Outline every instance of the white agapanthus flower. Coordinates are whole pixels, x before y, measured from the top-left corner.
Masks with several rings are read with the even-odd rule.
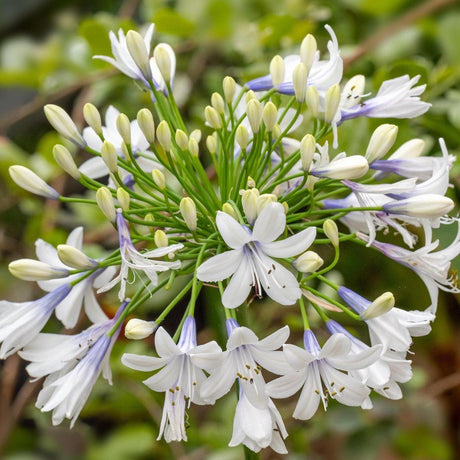
[[[119,274],[99,289],[98,292],[106,292],[120,282],[119,299],[122,300],[125,298],[126,285],[128,281],[128,275],[130,270],[134,271],[141,271],[145,273],[154,287],[158,284],[158,273],[172,269],[178,269],[181,265],[180,261],[168,261],[156,259],[171,254],[183,248],[183,244],[175,244],[155,249],[141,253],[135,248],[132,242],[126,220],[124,218],[120,209],[119,209],[116,215],[116,223],[118,231],[121,259],[121,265]]]
[[[145,385],[157,392],[165,392],[165,401],[158,439],[164,438],[167,442],[187,440],[185,428],[185,410],[191,403],[202,404],[206,403],[200,395],[200,388],[206,377],[201,368],[207,360],[208,354],[214,357],[220,355],[222,349],[213,341],[203,345],[197,346],[196,337],[196,326],[194,318],[189,315],[183,326],[178,344],[176,344],[167,332],[161,326],[155,333],[155,347],[159,357],[154,357],[132,354],[123,354],[121,363],[133,369],[143,371],[149,371],[160,370],[155,374],[144,381]],[[195,365],[195,361],[199,363],[199,366]]]
[[[305,349],[289,344],[282,346],[285,356],[292,369],[290,372],[274,380],[267,384],[268,394],[273,398],[285,398],[292,395],[302,388],[299,399],[293,414],[294,418],[306,420],[312,418],[321,400],[326,410],[329,396],[342,404],[352,406],[360,406],[367,401],[370,390],[358,379],[341,371],[349,371],[368,367],[380,357],[382,350],[382,346],[378,345],[354,354],[350,354],[351,346],[350,340],[344,334],[333,334],[321,349],[314,334],[311,330],[306,330],[304,334],[304,343]]]
[[[316,235],[316,227],[311,227],[283,240],[275,241],[282,233],[286,226],[286,218],[283,206],[279,203],[270,203],[264,208],[255,221],[252,231],[240,224],[231,216],[223,212],[217,212],[216,224],[222,237],[231,250],[215,256],[204,262],[197,270],[197,276],[201,281],[212,282],[220,281],[232,276],[222,296],[222,303],[227,308],[235,308],[242,304],[249,294],[252,287],[257,295],[262,296],[262,289],[269,297],[283,305],[292,305],[301,295],[298,283],[294,275],[279,263],[274,261],[271,257],[282,258],[289,258],[304,252],[312,243]]]

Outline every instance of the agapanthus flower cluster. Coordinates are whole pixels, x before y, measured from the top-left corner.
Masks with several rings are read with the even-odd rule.
[[[447,195],[453,158],[440,138],[438,156],[424,156],[424,140],[412,139],[396,148],[398,127],[385,121],[369,137],[369,143],[357,151],[345,152],[339,148],[341,130],[346,130],[348,120],[356,117],[387,118],[413,118],[426,112],[431,105],[420,98],[426,86],[417,84],[420,76],[405,75],[383,82],[375,95],[367,91],[364,77],[358,74],[343,82],[343,64],[337,39],[329,25],[328,57],[320,56],[314,36],[304,38],[298,54],[272,58],[269,74],[239,86],[230,76],[223,79],[223,94],[214,93],[204,111],[203,130],[189,131],[175,103],[173,88],[176,58],[169,44],[157,44],[152,53],[153,24],[143,37],[136,31],[110,33],[113,57],[98,56],[138,82],[151,95],[151,108],[141,108],[133,121],[110,105],[103,121],[98,109],[88,102],[83,113],[87,126],[81,131],[61,107],[46,105],[46,117],[59,134],[93,156],[89,159],[74,158],[63,145],[54,146],[55,161],[88,192],[85,197],[61,195],[32,171],[20,165],[10,167],[10,176],[21,187],[47,199],[97,206],[112,226],[118,245],[107,255],[95,260],[84,253],[82,227],[72,230],[65,244],[55,247],[40,239],[36,243],[37,258],[11,261],[10,273],[24,280],[37,282],[45,296],[28,302],[0,301],[0,359],[16,352],[29,363],[26,369],[32,378],[46,377],[36,403],[42,411],[53,411],[52,422],[57,425],[67,418],[74,424],[100,374],[110,381],[110,352],[124,324],[127,339],[143,339],[154,333],[155,350],[145,356],[125,353],[121,360],[126,367],[150,373],[144,382],[154,392],[164,393],[164,407],[158,438],[168,441],[187,441],[186,417],[194,405],[214,404],[234,387],[238,393],[230,447],[242,444],[256,452],[268,447],[279,453],[286,453],[287,430],[274,401],[299,394],[292,417],[306,421],[331,401],[370,410],[375,394],[398,400],[412,374],[409,355],[414,337],[429,334],[436,312],[439,290],[459,293],[455,277],[449,272],[451,262],[460,252],[460,227],[457,218],[448,215],[455,205]],[[370,300],[364,283],[359,293],[330,281],[327,273],[338,265],[342,245],[358,245],[381,254],[415,272],[426,285],[430,302],[407,309],[397,305],[398,293],[386,292]],[[211,307],[222,311],[223,324],[210,324],[206,327],[227,330],[227,343],[198,343],[195,316],[200,315],[199,292],[217,288],[221,300]],[[289,326],[282,326],[276,331],[260,331],[260,326],[248,323],[243,311],[249,307],[255,318],[264,315],[263,299],[279,304],[281,316],[299,314],[303,327],[303,340],[289,340]],[[166,286],[169,290],[179,278],[186,283],[153,322],[142,319],[144,303]],[[66,329],[84,323],[82,309],[91,325],[73,335],[45,333],[41,331],[54,313]],[[189,302],[174,335],[165,330],[160,324],[184,298]],[[455,240],[442,250],[432,233],[442,225],[459,226]],[[97,300],[111,290],[119,306],[113,319],[109,319]],[[319,255],[319,245],[331,247],[331,261]],[[390,229],[395,233],[392,244],[381,240]],[[324,294],[321,285],[328,285],[337,295]],[[311,314],[322,333],[312,329]]]

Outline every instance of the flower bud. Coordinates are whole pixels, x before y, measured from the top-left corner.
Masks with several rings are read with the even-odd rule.
[[[146,80],[152,80],[152,73],[150,63],[149,53],[145,42],[142,36],[138,32],[133,30],[129,30],[126,36],[126,43],[129,53],[137,66]]]
[[[286,216],[289,210],[289,206],[287,202],[285,201],[281,203],[284,209],[284,214],[285,212]]]
[[[222,207],[222,211],[233,217],[237,222],[238,220],[238,216],[234,208],[230,203],[226,202],[227,203],[224,203]]]
[[[195,139],[197,142],[198,143],[200,142],[202,137],[202,133],[200,129],[196,129],[191,132],[189,137]]]
[[[90,103],[86,103],[83,108],[83,115],[86,122],[98,135],[102,135],[102,123],[100,114],[98,110],[94,105]]]
[[[153,144],[155,140],[155,126],[152,113],[149,109],[145,108],[139,110],[137,114],[137,120],[139,127],[144,135],[147,141],[151,144]]]
[[[159,248],[163,247],[167,247],[169,243],[168,238],[164,231],[160,230],[156,230],[154,236],[154,241],[157,247]]]
[[[273,194],[261,194],[257,199],[256,203],[257,215],[259,215],[262,211],[268,204],[275,203],[277,202],[277,196]]]
[[[58,199],[60,195],[55,189],[50,186],[31,170],[21,165],[14,165],[9,168],[10,178],[20,187],[34,194],[50,199]]]
[[[254,188],[256,187],[256,183],[254,179],[250,176],[248,176],[247,183],[247,188]]]
[[[341,106],[344,108],[349,108],[354,106],[358,104],[364,91],[365,87],[365,77],[362,75],[356,75],[349,80],[345,85],[342,91],[341,96]]]
[[[153,169],[152,172],[152,177],[154,182],[160,190],[164,190],[166,186],[165,176],[164,176],[163,172],[158,169]]]
[[[20,279],[28,281],[38,281],[54,279],[67,277],[69,274],[69,270],[51,266],[46,263],[32,259],[20,259],[10,263],[8,267],[9,270],[12,275]]]
[[[317,89],[313,86],[308,86],[305,97],[306,104],[313,117],[317,117],[318,116],[319,108],[319,95]]]
[[[58,144],[53,147],[53,155],[57,164],[67,173],[72,177],[77,180],[81,177],[81,173],[78,169],[77,165],[76,165],[74,160],[68,149],[61,145]]]
[[[103,213],[109,221],[114,222],[115,220],[116,214],[113,197],[110,191],[107,187],[102,187],[97,190],[96,195],[96,200],[99,207]]]
[[[198,143],[195,138],[190,138],[188,144],[188,149],[191,155],[195,157],[198,157],[199,153],[199,147]]]
[[[293,266],[300,272],[305,273],[309,273],[314,272],[320,268],[324,264],[324,260],[316,253],[313,251],[307,251],[302,254],[295,260],[293,262]]]
[[[300,55],[301,61],[309,71],[315,58],[316,53],[317,49],[317,44],[316,40],[313,35],[309,34],[303,39],[300,48]]]
[[[112,174],[118,172],[118,154],[114,145],[108,141],[104,141],[101,148],[101,157],[107,167]]]
[[[374,131],[369,142],[365,156],[369,164],[384,157],[393,145],[396,139],[398,131],[398,126],[391,124],[382,124],[376,129]]]
[[[171,149],[171,132],[168,123],[164,120],[163,120],[158,125],[156,133],[158,141],[162,147],[168,153]]]
[[[438,218],[450,212],[454,207],[454,202],[449,198],[442,195],[434,194],[424,194],[422,195],[418,195],[405,199],[387,203],[382,206],[383,211],[393,214],[400,214],[412,217],[421,218]]]
[[[332,219],[327,219],[323,224],[323,230],[325,234],[335,248],[338,248],[339,244],[339,235],[337,226],[335,222],[336,221],[330,220]]]
[[[262,119],[262,115],[263,111],[262,105],[258,99],[254,98],[249,101],[247,105],[247,117],[251,127],[253,133],[258,133]]]
[[[295,93],[296,100],[301,103],[305,101],[307,85],[308,70],[304,63],[300,62],[294,69],[293,74],[293,85]]]
[[[227,103],[231,105],[236,89],[236,85],[235,81],[232,77],[228,76],[226,76],[223,80],[223,87],[224,97]]]
[[[215,154],[217,151],[218,145],[216,137],[212,135],[208,135],[206,139],[206,146],[208,150],[211,154]]]
[[[174,56],[174,52],[170,46],[166,44],[162,43],[156,46],[154,50],[154,58],[160,72],[165,82],[165,83],[169,83],[171,79],[172,75],[172,71],[173,63],[171,58]]]
[[[354,155],[349,157],[345,157],[334,161],[322,167],[312,169],[309,173],[317,177],[326,177],[332,179],[344,180],[346,179],[350,180],[360,178],[368,172],[369,166],[366,159],[360,155]]]
[[[75,124],[71,118],[65,111],[65,110],[58,106],[53,104],[47,104],[44,108],[45,115],[49,122],[57,132],[83,149],[86,145],[86,143]]]
[[[130,201],[130,196],[128,192],[124,189],[120,187],[120,188],[117,189],[117,198],[118,202],[123,210],[125,211],[129,209]]]
[[[274,139],[277,139],[281,137],[282,132],[279,124],[277,124],[279,123],[275,124],[272,130],[272,135]]]
[[[245,98],[246,104],[250,102],[249,101],[253,99],[257,99],[256,93],[252,90],[250,90],[246,92]]]
[[[196,206],[193,200],[189,197],[186,197],[181,200],[179,208],[182,216],[188,228],[193,232],[197,229],[197,215]]]
[[[248,222],[251,224],[253,224],[257,217],[257,198],[259,197],[259,193],[258,189],[254,188],[240,192],[241,196],[241,199],[243,210]]]
[[[208,125],[215,129],[219,129],[222,128],[222,120],[218,112],[212,107],[208,105],[205,109],[204,113],[205,119]]]
[[[262,117],[265,125],[268,132],[272,131],[277,121],[278,116],[278,112],[276,107],[270,100],[265,106],[263,110]]]
[[[382,315],[390,311],[394,307],[395,303],[395,298],[391,292],[385,292],[376,299],[367,307],[365,311],[360,314],[360,318],[364,320],[368,320]]]
[[[246,150],[247,146],[249,142],[249,133],[247,129],[244,125],[239,125],[236,131],[235,135],[235,139],[238,145],[240,146],[241,150]]]
[[[189,138],[188,137],[184,131],[180,129],[177,129],[175,135],[175,139],[176,143],[181,150],[186,151],[188,147],[188,142]]]
[[[422,155],[423,151],[425,147],[425,141],[422,139],[413,139],[406,142],[399,147],[390,157],[392,160],[397,159],[405,159],[416,158]]]
[[[123,142],[128,146],[131,145],[131,127],[130,122],[128,118],[124,113],[120,113],[117,118],[116,120],[116,124],[117,130],[122,138]]]
[[[129,320],[125,327],[125,338],[132,340],[138,340],[146,338],[152,334],[158,327],[155,321],[147,321],[135,318]]]
[[[73,268],[81,270],[88,270],[93,269],[98,267],[98,262],[92,259],[87,256],[80,250],[73,246],[65,244],[61,244],[57,246],[57,253],[60,260],[66,265]]]
[[[327,123],[331,123],[336,115],[337,110],[339,106],[341,94],[339,85],[335,84],[326,91],[325,100],[324,121]]]
[[[302,139],[300,145],[300,155],[302,167],[302,171],[309,172],[313,158],[316,148],[316,139],[310,134],[306,134]]]
[[[273,86],[276,87],[280,84],[284,82],[285,72],[285,64],[284,60],[281,56],[277,55],[272,58],[270,65],[270,74],[272,81]]]
[[[225,105],[224,100],[220,94],[216,92],[214,92],[211,97],[211,104],[214,109],[220,114],[224,114],[225,110]]]

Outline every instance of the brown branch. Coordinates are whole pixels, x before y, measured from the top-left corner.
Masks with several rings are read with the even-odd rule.
[[[460,386],[460,371],[458,371],[440,379],[434,382],[424,389],[423,393],[433,398],[441,395],[441,394],[458,386]]]

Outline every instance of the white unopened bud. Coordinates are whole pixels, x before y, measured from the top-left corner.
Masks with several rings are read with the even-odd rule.
[[[354,155],[333,161],[323,167],[314,168],[309,172],[316,177],[326,177],[331,179],[346,180],[346,179],[350,180],[360,178],[368,172],[369,168],[367,160],[362,155]]]
[[[268,132],[272,131],[277,121],[278,116],[278,112],[276,107],[270,100],[265,106],[263,110],[262,117],[265,125]]]
[[[34,194],[50,199],[58,199],[60,195],[55,189],[50,186],[31,170],[21,165],[14,165],[9,168],[10,178],[20,187]]]
[[[279,123],[275,124],[272,130],[272,134],[274,139],[277,139],[281,137],[282,132],[279,124],[277,124]],[[284,142],[284,139],[283,140]]]
[[[275,87],[279,85],[284,82],[285,72],[285,64],[284,60],[281,56],[277,55],[272,58],[270,65],[270,74],[272,81],[273,86]]]
[[[20,259],[10,263],[8,267],[9,270],[12,275],[20,279],[28,281],[38,281],[62,278],[69,276],[69,270],[62,268],[51,266],[46,263],[32,259]]]
[[[58,144],[53,147],[53,155],[57,164],[67,173],[72,177],[77,180],[81,177],[81,173],[78,169],[77,165],[76,165],[74,160],[68,149],[61,145]]]
[[[395,298],[391,292],[385,292],[376,299],[368,306],[364,312],[360,314],[360,318],[364,320],[368,320],[382,315],[390,311],[394,307],[395,303]]]
[[[224,114],[225,109],[225,105],[224,100],[220,94],[216,92],[214,92],[211,97],[211,104],[216,111],[220,114]]]
[[[73,268],[81,270],[89,270],[98,267],[98,262],[92,259],[87,256],[80,250],[73,246],[65,244],[61,244],[57,246],[57,253],[60,260],[66,265]]]
[[[256,205],[257,211],[257,216],[258,214],[259,216],[262,211],[268,204],[275,203],[277,202],[277,196],[274,194],[261,194],[257,199]]]
[[[248,90],[245,97],[246,104],[250,102],[249,101],[253,99],[257,99],[256,93],[252,90]]]
[[[164,120],[163,120],[158,125],[156,133],[158,141],[162,147],[168,153],[171,149],[171,132],[168,123]]]
[[[331,241],[332,244],[336,249],[339,245],[339,234],[338,230],[337,225],[334,220],[328,219],[323,223],[323,230],[328,239]]]
[[[162,247],[167,247],[169,243],[168,238],[166,234],[163,230],[156,230],[154,236],[154,241],[157,247],[161,248]]]
[[[114,145],[108,141],[104,141],[101,148],[101,157],[107,167],[112,174],[118,172],[118,154]]]
[[[218,145],[216,137],[212,135],[208,135],[206,139],[206,146],[208,150],[211,154],[215,154],[217,151]]]
[[[391,124],[382,124],[376,129],[374,131],[369,142],[365,156],[369,164],[384,157],[393,145],[396,139],[398,131],[398,126]]]
[[[359,103],[364,92],[365,86],[365,77],[362,75],[356,75],[349,80],[345,85],[342,91],[341,96],[341,108],[349,108],[354,106]]]
[[[331,123],[335,116],[337,112],[339,105],[341,96],[340,87],[338,84],[335,84],[326,91],[325,100],[324,121],[327,123]]]
[[[126,43],[129,53],[137,66],[146,80],[152,80],[152,75],[149,54],[146,44],[142,36],[138,32],[133,30],[129,30],[126,36]]]
[[[171,47],[167,44],[161,43],[156,46],[154,50],[154,58],[160,72],[165,82],[170,82],[172,75],[172,69],[175,64],[172,60],[174,53]]]
[[[122,138],[123,142],[128,146],[131,145],[131,127],[129,119],[124,113],[120,113],[117,118],[116,120],[116,124],[117,130]]]
[[[319,95],[317,89],[313,86],[309,86],[306,91],[305,100],[307,106],[313,117],[317,118],[319,111]]]
[[[195,139],[197,142],[198,143],[200,142],[202,137],[202,133],[200,129],[196,129],[191,132],[189,137]]]
[[[222,120],[218,112],[211,106],[206,106],[204,113],[206,122],[214,129],[218,129],[222,128]]]
[[[424,194],[422,195],[418,195],[405,199],[384,204],[382,207],[385,212],[396,214],[400,214],[412,217],[421,218],[438,218],[450,212],[454,207],[454,202],[449,198],[442,195],[434,194]]]
[[[412,139],[402,144],[390,157],[391,160],[397,159],[405,159],[416,158],[422,155],[425,147],[425,141],[422,139]]]
[[[302,167],[302,171],[309,172],[313,158],[316,148],[316,142],[315,138],[310,134],[306,134],[302,139],[300,145],[300,155]]]
[[[163,172],[158,169],[153,169],[152,172],[152,177],[154,182],[160,190],[164,190],[166,186],[165,176],[164,176]]]
[[[310,70],[316,54],[317,48],[317,44],[316,40],[313,35],[309,34],[303,39],[300,48],[300,54],[301,62],[304,63],[308,70]]]
[[[190,197],[186,197],[181,200],[179,208],[182,216],[188,228],[193,232],[197,229],[197,215],[196,206],[193,200]]]
[[[236,84],[234,79],[230,76],[226,76],[223,80],[223,90],[225,99],[228,104],[231,104],[232,101],[235,93],[236,88]]]
[[[153,144],[155,140],[155,126],[152,113],[149,109],[145,108],[139,110],[137,114],[137,120],[139,127],[144,135],[147,141],[151,144]]]
[[[314,251],[307,251],[302,254],[295,260],[293,262],[293,266],[300,272],[305,273],[309,273],[314,272],[320,268],[324,264],[324,260]]]
[[[257,217],[257,198],[259,197],[259,193],[258,189],[254,188],[253,189],[245,190],[241,192],[240,191],[243,210],[248,222],[251,224],[253,224]]]
[[[228,203],[224,203],[222,207],[222,211],[233,217],[234,219],[238,221],[238,216],[234,208],[231,204],[227,202]]]
[[[244,125],[239,125],[237,129],[236,128],[235,139],[236,141],[242,150],[246,149],[249,142],[249,133],[247,129]]]
[[[199,153],[199,147],[198,143],[195,138],[190,138],[188,144],[188,149],[191,155],[195,157],[198,157]]]
[[[117,198],[118,202],[123,210],[125,211],[129,209],[130,203],[130,196],[128,192],[124,189],[120,187],[120,188],[117,189]]]
[[[49,122],[57,132],[80,147],[84,148],[86,145],[86,143],[75,124],[71,118],[65,111],[65,110],[58,106],[53,104],[47,104],[44,108],[45,115]]]
[[[116,214],[113,197],[110,191],[107,187],[102,187],[97,190],[96,195],[96,200],[99,207],[103,213],[109,221],[114,222],[115,220]]]
[[[102,123],[100,114],[98,110],[94,105],[90,103],[86,103],[83,108],[83,115],[86,122],[98,135],[102,134]]]
[[[253,133],[257,133],[259,130],[261,124],[262,118],[263,109],[262,105],[258,99],[251,99],[247,105],[247,117],[251,127]]]
[[[186,151],[188,147],[188,141],[189,139],[187,135],[183,130],[179,129],[177,129],[175,135],[175,139],[176,143],[181,150]]]
[[[307,86],[308,70],[304,63],[300,62],[294,69],[293,74],[293,84],[296,100],[301,103],[305,101]]]
[[[147,321],[135,318],[129,320],[125,327],[125,338],[132,340],[140,340],[146,338],[152,334],[159,326],[153,321]]]

